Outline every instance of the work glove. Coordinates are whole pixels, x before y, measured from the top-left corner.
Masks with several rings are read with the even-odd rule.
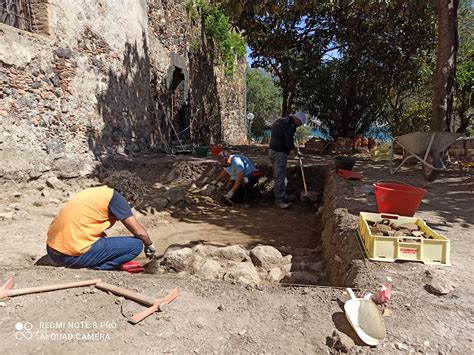
[[[229,200],[231,200],[232,196],[233,198],[234,193],[231,189],[229,192],[226,192],[228,193],[224,195],[225,198]]]
[[[145,246],[144,251],[147,258],[152,259],[155,254],[156,250],[154,244],[152,244],[148,246]]]

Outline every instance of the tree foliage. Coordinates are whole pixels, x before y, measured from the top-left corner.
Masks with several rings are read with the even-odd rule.
[[[206,0],[186,0],[186,8],[188,15],[194,23],[200,22],[207,39],[212,42],[216,48],[217,57],[224,65],[226,74],[232,74],[235,69],[236,59],[244,57],[246,53],[245,42],[241,35],[232,28],[229,21],[229,17],[225,14],[219,5],[215,4],[211,4]]]
[[[428,129],[431,116],[433,92],[433,76],[436,60],[436,20],[434,4],[438,1],[410,1],[402,0],[357,2],[348,0],[318,1],[272,1],[228,0],[221,2],[233,25],[241,29],[252,51],[253,66],[264,68],[277,77],[282,91],[282,113],[286,114],[293,110],[293,106],[317,118],[332,137],[343,136],[349,137],[363,133],[375,122],[379,124],[388,124],[394,134]],[[472,119],[473,53],[472,8],[469,0],[460,0],[459,27],[460,46],[458,55],[455,94],[456,127],[463,131]]]
[[[459,5],[458,20],[459,47],[457,55],[456,77],[454,98],[455,114],[454,120],[455,128],[459,132],[464,132],[470,123],[472,126],[473,108],[474,69],[474,11],[472,6],[470,0],[461,0]]]
[[[298,87],[298,103],[304,110],[317,117],[332,137],[342,136],[349,137],[366,132],[373,123],[382,120],[390,102],[395,110],[400,109],[401,99],[407,96],[418,84],[422,75],[422,67],[425,63],[425,59],[433,45],[433,13],[429,3],[397,1],[387,3],[379,2],[346,4],[342,2],[332,10],[335,26],[335,41],[340,46],[334,58],[328,58],[318,67],[313,67],[306,71]]]
[[[252,123],[252,134],[257,137],[263,136],[265,128],[280,116],[281,98],[281,91],[276,85],[270,74],[260,69],[256,69],[248,68],[246,73],[247,81],[247,111],[253,113],[255,117]]]
[[[235,25],[244,30],[248,44],[252,50],[251,55],[254,67],[261,67],[276,76],[282,91],[282,115],[288,114],[292,109],[296,87],[299,79],[309,67],[319,64],[322,57],[329,49],[331,38],[330,33],[332,28],[327,10],[329,5],[317,5],[313,2],[297,1],[286,1],[262,2],[258,5],[245,1],[230,1],[234,14],[233,18]]]

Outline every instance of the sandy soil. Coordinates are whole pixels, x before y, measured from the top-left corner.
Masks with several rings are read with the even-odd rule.
[[[41,188],[40,181],[18,186],[9,182],[2,186],[0,197],[1,212],[14,212],[13,219],[0,221],[0,266],[1,282],[13,275],[17,288],[78,280],[97,278],[156,297],[162,296],[175,287],[180,287],[181,295],[165,312],[151,316],[138,325],[130,325],[126,318],[144,308],[136,303],[89,287],[15,297],[0,303],[0,347],[4,353],[131,353],[241,353],[245,352],[290,353],[327,353],[333,350],[326,346],[326,339],[335,329],[354,338],[356,344],[350,352],[401,353],[411,352],[471,354],[474,328],[472,273],[473,177],[469,172],[455,169],[433,183],[424,182],[418,168],[409,167],[394,177],[428,189],[428,194],[418,214],[434,228],[452,240],[452,267],[432,267],[416,263],[388,263],[366,262],[370,271],[366,282],[355,285],[360,295],[375,290],[373,286],[391,276],[395,292],[388,306],[393,315],[385,318],[387,329],[386,341],[374,349],[363,345],[348,325],[341,307],[349,297],[344,289],[320,287],[281,287],[259,286],[255,288],[222,282],[211,282],[184,275],[133,275],[123,272],[101,272],[58,268],[32,265],[44,254],[45,236],[49,223],[67,197],[65,193]],[[239,206],[226,210],[214,202],[189,192],[188,197],[193,203],[187,208],[170,208],[164,211],[154,211],[151,202],[160,189],[150,188],[149,203],[136,211],[139,220],[145,225],[161,252],[170,244],[182,244],[200,240],[229,244],[255,245],[259,243],[292,248],[318,248],[321,229],[315,216],[316,208],[298,202],[288,211],[277,210],[265,199],[249,207]],[[181,157],[150,156],[128,161],[151,188],[159,184],[174,184],[189,188],[190,184],[202,185],[212,172],[212,162]],[[365,182],[347,182],[336,198],[342,198],[350,214],[376,210],[374,196],[354,198],[353,187],[388,177],[387,163],[359,161],[354,170],[363,171],[368,178]],[[430,275],[443,275],[456,284],[455,290],[444,296],[436,296],[426,292],[425,285]],[[70,181],[67,191],[78,191],[93,181]],[[330,164],[331,157],[307,159],[306,165]],[[252,154],[257,162],[266,163],[263,153],[258,150]],[[117,225],[108,235],[120,235],[125,231]],[[317,180],[309,174],[310,189],[317,189]],[[16,330],[18,323],[33,329]]]

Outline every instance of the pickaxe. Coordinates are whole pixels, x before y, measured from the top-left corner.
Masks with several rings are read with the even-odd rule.
[[[99,282],[94,285],[98,288],[105,291],[109,291],[113,293],[135,301],[144,305],[148,306],[148,308],[129,319],[130,323],[136,324],[147,317],[155,312],[159,311],[163,311],[166,306],[176,298],[179,294],[179,288],[175,288],[167,295],[163,298],[154,299],[147,296],[143,294],[130,290],[119,287],[103,282]]]
[[[14,282],[13,278],[9,278],[5,283],[0,289],[0,299],[5,299],[9,297],[20,295],[35,293],[51,291],[70,288],[87,286],[94,285],[102,280],[99,279],[87,280],[83,281],[73,282],[61,284],[57,284],[26,288],[18,289],[12,289]]]

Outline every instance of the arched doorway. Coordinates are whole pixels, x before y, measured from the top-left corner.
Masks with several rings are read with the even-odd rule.
[[[182,68],[176,67],[175,66],[172,74],[171,91],[170,120],[172,125],[171,140],[172,144],[178,144],[178,137],[182,144],[190,142],[190,132],[187,102],[186,101],[186,87],[185,76]]]

